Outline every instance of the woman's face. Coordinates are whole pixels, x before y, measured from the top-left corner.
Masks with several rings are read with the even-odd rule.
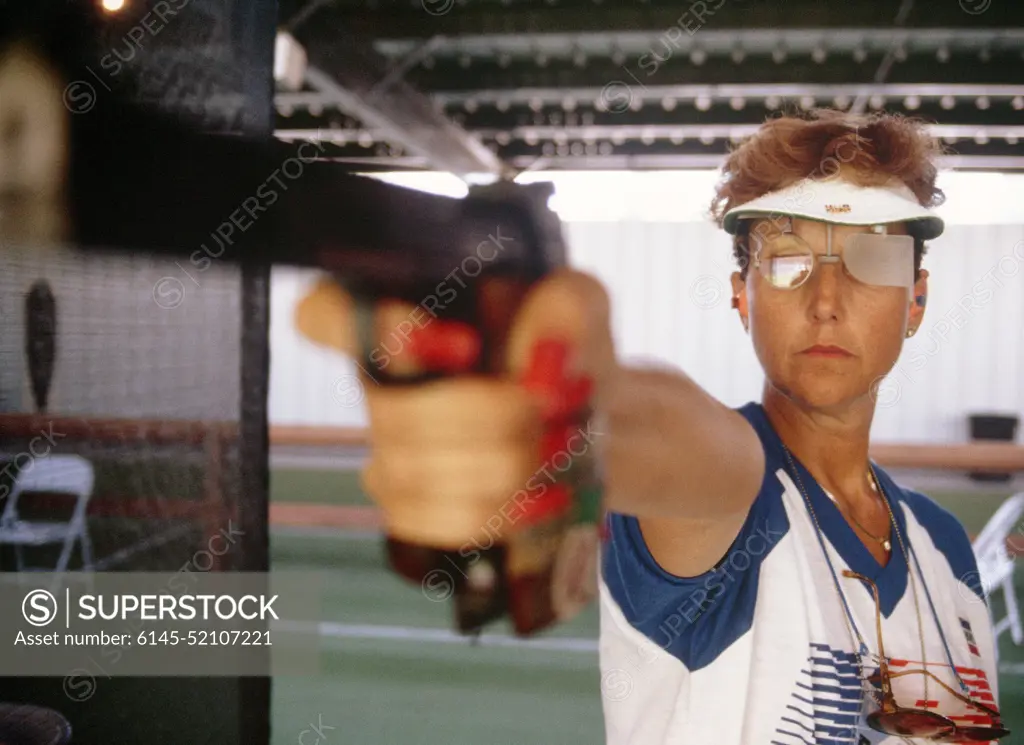
[[[787,395],[814,408],[828,408],[845,405],[875,393],[879,379],[891,370],[899,355],[908,330],[917,331],[924,308],[916,304],[914,297],[926,295],[927,272],[921,271],[912,294],[906,288],[868,285],[852,277],[840,263],[817,263],[809,278],[796,289],[780,289],[770,284],[752,262],[744,281],[737,272],[731,280],[741,316],[751,335],[756,354],[769,381]],[[753,254],[762,240],[782,232],[791,232],[805,241],[818,256],[827,254],[827,224],[793,217],[772,221],[756,221],[751,227],[750,247]],[[832,253],[842,256],[846,238],[854,233],[869,232],[871,227],[832,225]],[[888,225],[889,234],[907,234],[904,224]],[[820,347],[839,348],[831,351]]]

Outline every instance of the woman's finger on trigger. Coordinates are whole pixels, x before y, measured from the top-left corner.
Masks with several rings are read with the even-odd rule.
[[[345,289],[330,277],[321,277],[297,305],[294,317],[296,327],[301,334],[312,342],[335,349],[349,355],[358,353],[354,300]]]
[[[367,331],[368,340],[361,339],[356,301],[341,285],[329,277],[322,277],[299,303],[295,313],[295,323],[300,333],[312,342],[329,347],[349,356],[362,358],[364,371],[374,377],[386,369],[390,375],[411,375],[420,373],[422,369],[412,353],[411,333],[425,325],[421,317],[427,315],[409,303],[393,299],[381,299],[374,304],[372,325]],[[362,344],[369,344],[370,349],[362,349]]]

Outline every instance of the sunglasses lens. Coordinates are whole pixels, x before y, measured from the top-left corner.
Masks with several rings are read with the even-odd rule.
[[[1003,738],[1010,734],[1009,730],[999,727],[957,727],[954,734],[950,737],[952,742],[988,742]]]
[[[918,710],[902,710],[891,713],[876,712],[868,716],[868,724],[872,729],[892,735],[916,737],[936,737],[951,734],[955,729],[955,724],[945,717],[934,713]]]

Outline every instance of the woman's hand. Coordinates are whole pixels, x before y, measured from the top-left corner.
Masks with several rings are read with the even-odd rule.
[[[681,371],[666,369],[628,369],[617,365],[610,330],[608,296],[601,284],[587,275],[564,268],[534,286],[513,319],[503,377],[464,377],[408,388],[381,387],[365,380],[373,454],[364,475],[364,487],[383,510],[389,531],[396,537],[441,548],[460,548],[474,538],[489,546],[497,532],[514,531],[524,495],[536,482],[542,463],[543,412],[558,406],[557,396],[543,394],[544,386],[524,386],[524,380],[538,377],[531,369],[546,340],[563,340],[568,346],[567,379],[590,378],[595,424],[585,439],[601,462],[606,509],[638,516],[646,544],[659,564],[674,575],[695,576],[707,570],[729,549],[761,487],[765,466],[764,452],[756,432],[742,415],[714,398]],[[351,299],[332,282],[324,282],[299,306],[298,326],[308,338],[351,354],[356,350]],[[389,304],[376,310],[378,337],[385,338],[417,309]],[[387,364],[410,370],[416,366],[407,343]]]
[[[370,422],[371,460],[363,475],[364,488],[382,509],[389,532],[397,538],[439,547],[458,548],[473,539],[493,538],[496,522],[505,530],[514,529],[515,517],[523,509],[522,497],[540,470],[544,413],[558,407],[562,390],[536,368],[562,342],[568,351],[562,375],[577,392],[581,380],[590,380],[593,401],[598,404],[617,372],[610,330],[608,297],[600,283],[588,275],[565,269],[555,272],[531,288],[515,317],[508,337],[504,373],[495,377],[465,376],[409,387],[378,386],[362,373]],[[353,356],[357,350],[352,299],[334,282],[325,278],[300,304],[296,316],[298,328],[307,338]],[[445,325],[410,304],[389,302],[374,309],[377,341],[402,339],[395,332],[413,316],[422,328]],[[386,363],[393,371],[415,372],[418,364],[413,343],[392,344]],[[590,430],[581,434],[581,447],[600,447],[603,435]]]

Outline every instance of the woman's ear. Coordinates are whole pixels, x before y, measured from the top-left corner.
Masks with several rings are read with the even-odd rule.
[[[734,272],[731,276],[731,283],[733,292],[732,301],[732,307],[738,310],[741,322],[745,330],[749,332],[749,324],[747,294],[745,281],[741,276],[739,272]]]
[[[928,270],[921,270],[918,275],[918,278],[914,286],[908,314],[907,335],[912,336],[920,327],[926,307],[927,301],[927,279],[929,275]]]

